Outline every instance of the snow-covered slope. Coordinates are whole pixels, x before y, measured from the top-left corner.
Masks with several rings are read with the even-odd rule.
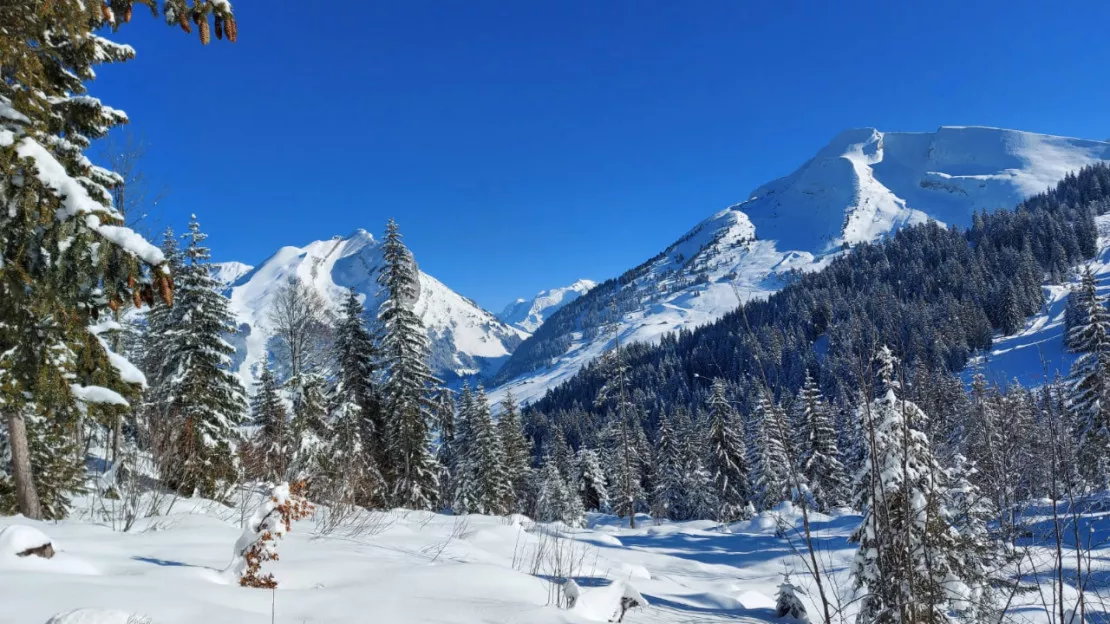
[[[932,219],[948,224],[967,225],[976,211],[1012,207],[1018,202],[1055,184],[1068,172],[1110,157],[1110,143],[983,127],[943,127],[931,133],[882,132],[871,128],[844,131],[792,174],[757,188],[749,199],[716,214],[701,223],[665,251],[616,279],[605,283],[551,316],[504,366],[496,396],[511,388],[518,398],[530,402],[568,378],[610,345],[613,334],[599,331],[597,323],[608,300],[620,299],[619,330],[623,341],[655,341],[666,332],[711,322],[749,298],[764,297],[782,287],[793,270],[815,270],[843,249],[857,243],[874,240],[905,226]]]
[[[596,282],[586,279],[581,279],[565,287],[541,291],[530,300],[522,298],[518,299],[504,309],[497,317],[504,322],[517,327],[527,332],[532,333],[543,323],[546,318],[572,301],[583,295],[596,286]]]
[[[239,352],[239,375],[249,387],[256,375],[255,365],[260,361],[273,334],[268,312],[275,294],[295,276],[311,286],[336,310],[350,287],[362,295],[368,316],[373,317],[380,302],[376,275],[382,264],[380,245],[369,232],[361,229],[349,236],[314,242],[302,247],[283,247],[263,263],[240,278],[230,290],[231,309],[245,328],[235,341]],[[431,341],[433,370],[442,378],[448,379],[494,370],[528,334],[504,323],[472,301],[456,293],[428,274],[420,272],[421,292],[415,308],[423,320]]]
[[[1045,303],[1040,313],[1028,319],[1022,329],[1013,335],[996,338],[989,352],[975,359],[965,370],[965,379],[981,372],[992,382],[1005,386],[1015,380],[1026,386],[1036,386],[1057,375],[1066,376],[1077,355],[1068,351],[1064,345],[1064,316],[1071,289],[1079,280],[1075,279],[1071,285],[1044,285]],[[1110,290],[1110,214],[1096,217],[1099,235],[1099,254],[1087,264],[1096,276],[1099,293],[1105,297]]]
[[[220,283],[226,286],[231,286],[243,276],[250,272],[255,267],[240,262],[230,261],[228,262],[218,262],[211,265],[210,272]]]

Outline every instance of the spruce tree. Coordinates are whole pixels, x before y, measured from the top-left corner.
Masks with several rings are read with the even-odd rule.
[[[750,460],[752,467],[752,486],[757,501],[756,506],[762,510],[769,509],[790,498],[792,465],[783,439],[786,431],[784,411],[771,399],[769,390],[761,389],[758,395],[753,425],[754,437],[748,449],[752,456]]]
[[[708,400],[709,418],[709,450],[708,465],[714,487],[716,503],[716,521],[723,523],[729,523],[745,517],[745,510],[752,498],[747,451],[745,447],[743,423],[727,397],[727,386],[725,380],[717,378],[713,382],[712,391]]]
[[[388,462],[385,469],[391,481],[392,499],[395,505],[416,509],[430,509],[434,507],[438,484],[439,468],[429,448],[429,424],[432,416],[429,395],[432,386],[436,381],[428,367],[429,345],[423,322],[413,309],[420,294],[419,273],[411,253],[403,243],[396,221],[390,219],[382,246],[384,265],[377,278],[384,296],[377,315],[383,331],[380,346],[381,368],[384,374],[382,393],[386,424],[385,438],[388,444]]]
[[[669,415],[664,413],[660,419],[655,450],[657,481],[651,497],[652,516],[656,518],[685,519],[681,517],[677,509],[681,504],[680,499],[686,494],[682,490],[681,460],[678,441]]]
[[[347,405],[342,409],[357,410],[359,414],[359,429],[363,437],[362,448],[369,456],[367,461],[378,467],[384,458],[384,449],[381,442],[384,431],[375,363],[378,358],[378,352],[373,335],[366,325],[365,310],[355,289],[350,289],[343,303],[335,334],[336,384],[333,395],[333,403]]]
[[[83,154],[92,142],[128,120],[126,114],[88,95],[87,86],[96,76],[95,66],[133,59],[135,49],[115,43],[95,32],[108,27],[117,28],[131,15],[131,0],[113,0],[111,11],[98,3],[48,2],[13,0],[0,7],[0,64],[4,69],[0,92],[0,200],[6,209],[0,212],[0,390],[0,402],[11,458],[11,486],[20,512],[35,520],[43,516],[28,434],[28,412],[47,419],[44,431],[71,429],[87,414],[90,419],[123,408],[143,383],[126,360],[110,352],[104,341],[90,338],[89,327],[128,302],[151,304],[157,291],[167,303],[172,301],[173,282],[160,251],[123,225],[123,214],[113,205],[111,189],[124,182],[121,176],[94,164]],[[230,3],[201,3],[185,14],[185,0],[165,0],[166,15],[190,15],[207,34],[210,15],[234,37],[236,30]],[[84,459],[57,446],[48,453],[68,454],[72,462]],[[155,11],[160,3],[147,3]]]
[[[439,499],[445,508],[451,508],[454,494],[454,481],[452,474],[456,461],[454,456],[456,431],[456,405],[452,390],[446,387],[441,387],[437,392],[433,400],[433,416],[438,443],[436,458],[440,469],[439,478]]]
[[[610,473],[613,477],[613,511],[619,515],[628,515],[630,528],[635,528],[635,514],[644,497],[643,480],[643,471],[650,468],[650,462],[644,455],[644,449],[638,438],[643,436],[643,429],[636,417],[635,408],[628,394],[626,380],[629,368],[620,345],[619,336],[615,331],[614,349],[603,355],[599,365],[606,378],[595,399],[595,406],[609,410],[610,417],[609,438],[609,457]]]
[[[307,483],[312,494],[320,495],[322,483],[316,483],[323,475],[325,458],[328,444],[332,437],[328,415],[328,402],[326,381],[321,374],[313,370],[299,374],[292,388],[293,416],[291,426],[294,444],[292,451],[292,479]]]
[[[190,222],[185,248],[172,319],[172,328],[168,332],[159,386],[152,389],[153,396],[166,402],[165,412],[172,420],[177,434],[171,442],[178,461],[166,477],[171,485],[186,493],[198,491],[205,496],[214,496],[239,477],[235,451],[239,442],[239,427],[247,417],[247,400],[239,379],[232,370],[233,347],[224,340],[224,336],[237,331],[226,297],[220,293],[221,286],[211,274],[209,249],[203,245],[206,237],[194,215]]]
[[[927,417],[917,405],[899,396],[902,387],[895,375],[895,359],[885,347],[878,356],[878,395],[858,411],[868,439],[868,457],[857,481],[856,507],[866,510],[863,521],[852,537],[860,546],[851,571],[857,588],[864,591],[857,620],[860,624],[876,622],[949,622],[951,613],[966,612],[968,600],[981,604],[987,601],[984,569],[985,557],[979,554],[989,550],[981,514],[958,514],[946,472],[937,464],[923,427]],[[966,483],[955,489],[970,493],[968,500],[982,500]]]
[[[470,500],[472,512],[495,515],[504,514],[514,505],[512,484],[506,471],[504,453],[499,435],[492,422],[489,403],[483,388],[479,386],[473,401],[474,409],[470,416],[468,431],[471,440],[467,446],[468,481],[467,485],[471,491]]]
[[[331,431],[324,468],[329,494],[334,500],[365,506],[385,505],[384,483],[379,462],[383,455],[380,434],[382,430],[381,413],[375,378],[376,349],[373,338],[366,326],[364,309],[357,293],[351,288],[343,302],[335,338],[336,383],[328,405]]]
[[[451,463],[447,468],[451,481],[449,506],[455,514],[470,513],[474,507],[473,494],[474,466],[470,460],[474,456],[471,448],[473,440],[471,425],[477,408],[474,395],[465,381],[459,397],[457,416],[455,420],[455,431],[446,454]]]
[[[807,371],[804,383],[797,400],[799,406],[804,434],[799,461],[800,474],[808,484],[819,511],[825,511],[848,502],[849,487],[845,469],[839,458],[836,436],[828,406],[813,379]]]
[[[551,456],[545,455],[538,474],[536,513],[538,521],[545,522],[562,522],[570,526],[582,526],[584,513],[580,500],[576,494],[570,490],[566,481],[559,471],[555,461]]]
[[[287,480],[292,456],[294,439],[292,434],[287,411],[270,367],[265,363],[257,383],[257,389],[252,401],[251,410],[252,422],[256,429],[248,447],[247,473],[251,478],[272,483],[280,483]]]
[[[501,403],[501,412],[497,426],[505,456],[505,469],[512,484],[514,504],[510,511],[523,514],[525,501],[529,498],[529,489],[531,481],[532,446],[530,441],[524,434],[519,412],[511,392],[507,391]]]
[[[1069,379],[1068,408],[1075,413],[1079,442],[1080,464],[1084,478],[1105,487],[1108,475],[1099,473],[1099,466],[1105,465],[1105,459],[1110,453],[1110,314],[1102,297],[1097,294],[1097,285],[1092,271],[1088,266],[1084,271],[1079,291],[1082,308],[1078,312],[1082,320],[1069,333],[1069,342],[1080,355],[1072,367]]]
[[[598,453],[593,449],[583,448],[578,451],[576,458],[577,472],[577,492],[585,510],[601,512],[608,511],[610,503],[606,478]]]

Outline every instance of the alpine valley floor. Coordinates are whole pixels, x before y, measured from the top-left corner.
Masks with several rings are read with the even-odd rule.
[[[279,545],[280,561],[266,564],[281,584],[275,592],[240,587],[223,574],[249,502],[237,507],[184,499],[175,501],[168,514],[139,520],[128,532],[112,530],[100,501],[80,500],[70,521],[40,524],[20,517],[0,517],[0,529],[16,524],[36,527],[52,538],[59,553],[52,559],[20,558],[0,552],[0,624],[40,624],[56,614],[80,608],[94,608],[82,624],[124,624],[128,614],[142,614],[157,624],[344,623],[571,623],[605,621],[623,586],[634,586],[651,605],[628,612],[625,623],[666,623],[774,621],[775,592],[785,571],[809,593],[804,599],[812,619],[819,622],[814,587],[794,549],[801,548],[799,513],[788,504],[723,530],[712,522],[656,523],[644,515],[635,530],[611,516],[592,514],[585,529],[533,524],[524,517],[451,516],[401,510],[365,514],[325,534],[321,515],[298,523]],[[1044,602],[1051,604],[1048,506],[1043,501],[1028,508],[1028,564],[1014,569],[1026,590],[1014,596],[1009,621],[1049,622]],[[852,592],[849,571],[856,547],[847,541],[861,517],[846,510],[813,517],[816,542],[844,609],[833,621],[853,622]],[[1079,534],[1091,544],[1087,618],[1091,623],[1108,621],[1100,591],[1110,589],[1110,517],[1103,500],[1085,502]],[[583,589],[578,605],[570,611],[554,605],[560,589],[552,580],[570,574]],[[1074,573],[1065,573],[1067,601],[1074,601]],[[1036,561],[1044,582],[1038,586],[1030,569]],[[1073,539],[1066,544],[1065,561],[1074,561]]]

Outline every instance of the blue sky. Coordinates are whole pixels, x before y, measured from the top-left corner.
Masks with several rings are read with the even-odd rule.
[[[122,67],[103,67],[91,93],[131,114],[131,129],[150,143],[145,169],[152,186],[169,190],[149,224],[179,226],[195,211],[209,233],[215,259],[257,263],[283,245],[297,245],[363,228],[379,234],[387,217],[396,217],[422,268],[494,312],[513,299],[582,278],[607,279],[651,257],[711,213],[743,199],[758,185],[792,171],[843,128],[865,126],[889,130],[931,130],[940,125],[989,125],[1100,139],[1109,137],[1106,28],[1110,4],[1103,2],[806,2],[551,0],[423,0],[317,3],[282,0],[238,0],[239,42],[200,46],[198,40],[141,13],[114,37],[137,47],[138,59]]]

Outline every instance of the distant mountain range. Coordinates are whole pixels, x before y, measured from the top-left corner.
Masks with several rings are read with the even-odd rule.
[[[948,224],[967,225],[976,211],[1008,208],[1058,182],[1069,172],[1110,157],[1110,143],[983,127],[943,127],[932,133],[910,133],[860,129],[843,132],[793,173],[755,189],[746,200],[710,216],[658,254],[619,276],[599,284],[585,279],[514,302],[497,316],[423,272],[418,307],[433,344],[433,369],[444,379],[478,376],[494,386],[493,399],[510,389],[523,401],[534,401],[611,346],[614,326],[624,341],[654,341],[667,332],[711,322],[750,298],[768,296],[789,281],[794,272],[814,270],[851,245],[878,239],[905,226],[931,219]],[[274,292],[295,275],[308,282],[335,308],[350,286],[365,297],[369,315],[378,307],[376,273],[382,263],[377,240],[363,229],[348,236],[281,249],[256,267],[236,262],[218,264],[214,272],[229,288],[233,309],[245,331],[238,338],[240,376],[249,383],[273,333],[266,312]]]

